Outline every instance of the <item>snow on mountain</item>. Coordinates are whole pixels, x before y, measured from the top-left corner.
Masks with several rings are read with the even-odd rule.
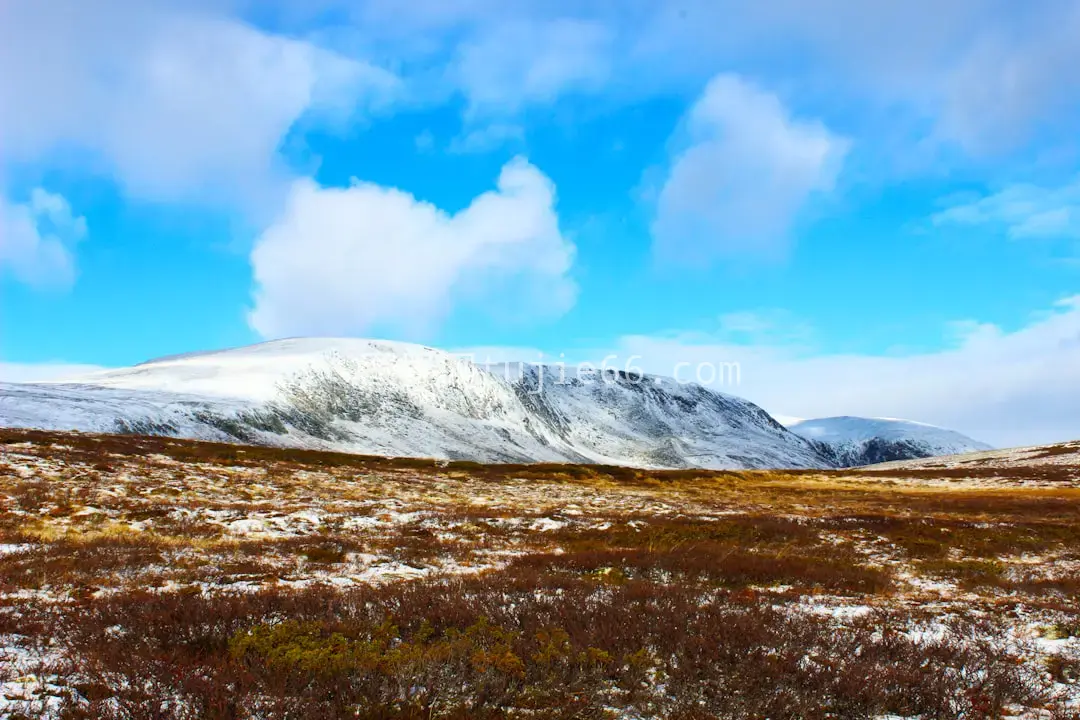
[[[923,423],[891,418],[870,418],[842,416],[799,421],[789,425],[788,429],[808,439],[822,444],[830,450],[837,465],[847,467],[893,461],[990,450],[992,447],[954,431]]]
[[[485,368],[443,351],[405,343],[344,339],[302,338],[276,341],[231,350],[170,356],[124,369],[105,371],[62,383],[0,384],[0,425],[57,429],[164,434],[195,438],[336,449],[359,453],[498,461],[596,462],[649,467],[755,468],[760,467],[826,467],[834,464],[823,448],[785,429],[764,411],[745,400],[667,378],[613,374],[562,378],[559,368],[515,364]]]
[[[785,429],[762,409],[745,400],[692,384],[679,384],[673,379],[647,375],[641,377],[618,372],[581,378],[570,376],[560,382],[560,367],[513,364],[492,368],[493,373],[510,381],[532,416],[545,423],[548,430],[588,460],[646,466],[673,467],[695,466],[715,468],[822,467],[830,464],[822,459],[819,449]]]

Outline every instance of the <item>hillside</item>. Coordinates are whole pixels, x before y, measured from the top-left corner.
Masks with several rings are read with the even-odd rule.
[[[753,468],[758,467],[826,467],[832,464],[816,446],[779,425],[765,411],[740,398],[654,376],[613,375],[559,378],[558,369],[516,365],[489,370],[444,351],[397,342],[309,338],[275,341],[232,350],[174,356],[65,383],[0,385],[0,426],[174,435],[189,438],[330,449],[380,455],[474,460],[484,462],[592,462],[647,467]]]
[[[991,446],[972,439],[957,432],[929,424],[890,418],[872,418],[842,416],[798,421],[786,426],[793,432],[825,446],[838,467],[853,467],[891,461],[990,450]]]

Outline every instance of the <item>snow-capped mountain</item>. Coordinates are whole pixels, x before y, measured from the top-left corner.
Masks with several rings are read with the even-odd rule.
[[[831,454],[837,466],[850,467],[892,461],[991,450],[992,447],[954,431],[923,423],[890,418],[870,418],[843,416],[798,421],[787,426],[790,430],[808,439],[823,444]]]
[[[742,399],[668,378],[614,373],[577,377],[576,369],[515,363],[484,368],[445,351],[399,342],[340,339],[298,338],[215,352],[184,354],[61,382],[39,383],[0,383],[0,426],[174,435],[193,438],[334,449],[371,454],[512,462],[594,462],[649,467],[759,468],[844,467],[989,449],[986,445],[949,430],[904,420],[846,417],[809,420],[787,419],[787,429],[758,406]]]
[[[557,367],[513,364],[486,368],[441,350],[397,342],[305,338],[276,341],[230,350],[174,356],[64,382],[24,384],[0,383],[0,425],[57,429],[164,434],[203,439],[328,448],[360,453],[498,461],[596,462],[651,467],[757,468],[828,467],[835,463],[822,447],[784,428],[759,407],[737,397],[655,376],[634,377],[619,373],[581,377]]]

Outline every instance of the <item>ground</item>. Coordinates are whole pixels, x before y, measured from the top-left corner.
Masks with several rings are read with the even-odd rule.
[[[1080,718],[1080,445],[844,471],[770,472],[651,471],[595,466],[491,466],[238,446],[158,438],[0,429],[0,717],[139,718],[479,717],[714,718]]]

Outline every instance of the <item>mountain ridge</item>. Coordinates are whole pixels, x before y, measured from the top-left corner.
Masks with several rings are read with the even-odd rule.
[[[634,376],[619,372],[569,377],[558,383],[561,368],[524,363],[482,367],[446,351],[402,342],[335,338],[291,338],[224,350],[173,355],[65,381],[0,385],[0,425],[171,435],[201,439],[343,450],[358,453],[500,462],[585,462],[662,468],[698,467],[720,469],[834,467],[848,456],[828,443],[788,430],[761,408],[742,398],[655,375]]]

